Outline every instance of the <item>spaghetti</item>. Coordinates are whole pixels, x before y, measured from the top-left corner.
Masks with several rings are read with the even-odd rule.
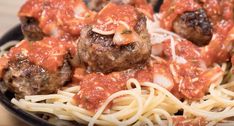
[[[57,92],[56,94],[40,95],[26,96],[22,99],[17,99],[13,98],[11,102],[20,108],[27,111],[34,112],[39,112],[52,114],[62,120],[74,121],[91,126],[98,125],[119,125],[124,126],[131,125],[135,126],[146,125],[152,126],[157,125],[165,125],[172,126],[187,125],[191,123],[197,125],[215,125],[221,122],[228,122],[230,117],[234,117],[234,82],[232,81],[225,84],[222,84],[224,73],[228,71],[225,63],[221,66],[215,64],[211,66],[207,66],[202,62],[200,48],[198,50],[195,46],[190,46],[188,42],[176,34],[159,27],[158,15],[155,15],[155,22],[148,20],[148,30],[151,36],[151,42],[154,48],[158,44],[163,44],[167,45],[166,52],[168,60],[167,60],[152,53],[149,66],[155,63],[157,63],[168,69],[168,72],[164,69],[161,71],[159,70],[153,73],[153,82],[144,81],[144,82],[137,80],[137,78],[128,78],[126,84],[126,89],[115,92],[106,99],[96,111],[93,111],[86,109],[79,105],[75,104],[74,97],[81,92],[81,86],[79,85],[69,87],[65,87]],[[178,50],[178,45],[183,46],[179,44],[184,44],[185,47],[190,47],[191,55],[188,59],[182,50]],[[2,55],[6,53],[6,49],[16,44],[15,41],[1,47],[0,50]],[[193,75],[185,73],[197,71],[197,73]],[[175,115],[179,111],[183,111],[182,115]],[[181,96],[181,99],[190,99],[182,101],[176,96]],[[193,96],[198,96],[197,100],[192,100]],[[176,90],[180,93],[175,94]],[[173,82],[169,79],[173,78]]]
[[[232,117],[234,112],[234,102],[230,99],[234,99],[234,93],[228,89],[234,87],[234,83],[233,82],[222,85],[218,85],[214,83],[211,85],[209,91],[210,95],[207,95],[202,99],[198,102],[192,102],[190,103],[187,101],[182,102],[167,90],[163,88],[157,84],[148,82],[141,84],[135,79],[128,80],[127,85],[134,85],[136,88],[129,86],[127,90],[121,91],[116,93],[112,95],[107,99],[103,105],[95,114],[80,107],[73,105],[72,101],[72,97],[79,91],[79,86],[71,87],[57,93],[57,94],[46,95],[30,96],[26,96],[25,99],[15,100],[17,99],[12,99],[12,103],[16,105],[25,110],[33,112],[43,112],[50,113],[56,115],[59,119],[68,120],[75,120],[81,123],[92,125],[96,124],[99,125],[141,125],[142,123],[150,125],[156,124],[161,125],[165,124],[165,119],[167,125],[172,126],[173,124],[173,113],[181,109],[185,110],[183,116],[188,117],[194,116],[203,117],[211,124],[215,124],[220,121],[229,117]],[[104,111],[106,107],[113,100],[113,106],[109,111]],[[46,101],[46,103],[39,103],[43,101]],[[223,78],[220,75],[219,78]]]
[[[206,120],[204,121],[199,120],[195,123],[214,125],[221,121],[230,117],[234,116],[234,102],[231,100],[234,98],[234,94],[231,90],[234,86],[233,82],[220,85],[223,78],[223,72],[226,68],[226,63],[221,67],[223,70],[211,77],[212,83],[207,94],[199,101],[190,101],[186,100],[182,102],[169,91],[156,83],[146,82],[141,83],[137,80],[133,78],[128,80],[126,84],[127,89],[115,93],[108,97],[108,98],[96,112],[90,111],[74,104],[73,98],[80,90],[80,86],[67,87],[66,89],[57,91],[57,94],[27,96],[23,99],[12,99],[12,103],[24,110],[32,112],[40,112],[52,114],[63,120],[74,121],[91,126],[96,125],[132,125],[137,126],[145,124],[150,126],[157,125],[166,125],[170,126],[191,123],[191,121],[185,119],[177,124],[173,121],[178,117],[173,113],[183,110],[183,115],[178,116],[182,116],[189,119],[195,119],[200,116]],[[160,43],[169,38],[172,42],[174,39],[181,39],[181,38],[168,31],[158,28],[160,29],[151,32],[151,34],[167,38],[156,43]],[[162,58],[152,55],[152,61],[165,62]],[[113,104],[110,109],[106,109],[109,103]],[[171,43],[171,48],[175,48],[175,43]],[[174,50],[172,55],[176,56],[175,49],[171,49]],[[216,67],[220,67],[217,64]]]

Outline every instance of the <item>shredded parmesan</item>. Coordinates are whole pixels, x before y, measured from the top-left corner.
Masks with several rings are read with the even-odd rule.
[[[92,29],[93,32],[104,35],[111,35],[115,33],[115,30],[108,31],[104,31],[94,27]]]

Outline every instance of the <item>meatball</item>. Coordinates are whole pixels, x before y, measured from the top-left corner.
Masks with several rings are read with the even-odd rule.
[[[72,40],[70,39],[75,40],[79,37],[80,33],[80,30],[87,24],[91,23],[94,17],[95,17],[95,13],[88,9],[84,2],[81,0],[75,0],[71,2],[70,0],[28,0],[21,8],[19,12],[18,11],[18,15],[21,20],[22,26],[22,30],[24,34],[28,40],[40,40],[42,39],[44,35],[49,36],[53,36],[61,39]]]
[[[43,94],[47,94],[52,93],[56,91],[61,87],[68,81],[69,81],[72,73],[71,67],[70,67],[68,62],[65,60],[63,65],[58,69],[58,71],[53,73],[49,72],[40,66],[34,64],[29,61],[30,60],[24,59],[19,59],[15,61],[10,61],[8,67],[5,71],[5,73],[3,77],[4,83],[9,90],[15,93],[16,97],[20,98],[24,96],[30,95]]]
[[[173,23],[173,28],[174,32],[189,40],[195,44],[199,46],[203,46],[208,45],[208,44],[212,37],[212,27],[210,22],[204,10],[203,9],[199,9],[199,10],[192,12],[187,12],[178,17]]]
[[[39,24],[38,20],[34,19],[36,18],[30,17],[22,17],[21,20],[21,28],[24,35],[27,39],[31,41],[35,41],[43,39],[44,35],[44,34],[39,26]]]
[[[107,73],[114,71],[118,71],[138,66],[145,63],[149,58],[150,57],[151,49],[150,37],[147,31],[146,26],[146,19],[144,15],[142,14],[138,14],[138,17],[136,25],[134,26],[134,30],[140,39],[137,41],[132,42],[128,44],[122,45],[116,45],[113,41],[113,39],[114,35],[103,35],[92,31],[92,27],[90,26],[85,28],[81,31],[81,35],[79,39],[78,46],[78,55],[80,60],[92,71]]]

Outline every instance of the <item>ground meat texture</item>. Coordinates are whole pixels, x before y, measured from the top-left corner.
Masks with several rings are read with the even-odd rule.
[[[3,78],[4,83],[9,90],[15,93],[16,97],[21,98],[28,95],[47,94],[55,92],[61,87],[68,81],[70,80],[71,75],[72,71],[71,68],[66,60],[64,62],[63,66],[60,67],[57,72],[52,73],[37,65],[35,65],[31,63],[26,59],[20,59],[22,60],[12,61],[9,62],[9,66],[5,71]]]
[[[35,41],[43,39],[44,35],[44,34],[39,26],[39,23],[35,18],[31,17],[21,17],[21,28],[24,35],[27,39],[31,41]]]
[[[203,46],[208,45],[212,37],[212,27],[210,21],[209,21],[205,12],[203,9],[199,9],[199,10],[192,12],[187,12],[181,15],[175,20],[173,24],[173,28],[174,32],[189,40],[195,44],[199,46]]]
[[[145,63],[149,58],[151,53],[151,48],[150,37],[147,31],[146,26],[146,19],[143,14],[139,14],[138,20],[134,28],[135,32],[136,30],[137,35],[139,35],[140,41],[132,42],[126,45],[122,45],[120,46],[114,45],[113,40],[113,35],[103,35],[93,32],[91,27],[87,27],[82,30],[81,32],[81,36],[78,43],[78,55],[80,60],[86,65],[90,68],[91,71],[94,71],[108,73],[114,71],[118,71],[138,66]]]

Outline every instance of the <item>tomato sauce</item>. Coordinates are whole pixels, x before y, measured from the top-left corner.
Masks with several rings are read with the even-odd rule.
[[[233,23],[234,15],[233,11],[234,7],[234,1],[232,0],[226,0],[228,1],[223,0],[219,1],[220,0],[202,0],[198,2],[194,0],[190,0],[186,1],[180,0],[174,1],[176,0],[166,0],[161,7],[160,12],[162,17],[160,22],[162,27],[168,30],[172,30],[172,25],[174,20],[181,14],[188,11],[193,11],[202,8],[205,10],[208,17],[212,23],[213,31],[213,37],[211,41],[210,40],[210,44],[205,47],[201,47],[200,50],[203,60],[207,63],[205,64],[209,66],[215,63],[220,63],[225,62],[230,60],[230,47],[234,38],[230,39],[225,39],[233,33],[229,31],[233,28]]]
[[[161,27],[166,28],[164,29],[171,30],[172,28],[173,22],[178,16],[187,11],[194,11],[200,8],[201,8],[201,6],[193,0],[164,0],[164,2],[161,7],[160,10],[161,16],[160,23]]]
[[[201,54],[201,49],[190,42],[185,40],[182,41],[178,42],[175,43],[175,49],[176,57],[184,58],[185,62],[178,62],[177,60],[173,59],[170,45],[170,41],[167,41],[163,43],[163,57],[167,60],[168,66],[169,69],[170,67],[170,72],[172,73],[173,77],[175,83],[171,91],[174,95],[180,99],[185,99],[198,100],[204,96],[208,89],[211,83],[210,79],[211,79],[214,74],[212,73],[216,73],[221,72],[221,69],[217,68],[212,69],[210,70],[206,68],[206,65],[204,60]]]
[[[185,40],[177,43],[175,47],[177,57],[178,56],[184,58],[187,62],[183,63],[179,63],[174,61],[171,54],[170,42],[164,42],[163,48],[164,54],[163,58],[166,59],[165,62],[158,62],[156,61],[150,64],[143,69],[137,70],[133,70],[129,72],[118,72],[112,73],[108,75],[98,74],[90,74],[83,76],[80,82],[81,90],[74,98],[75,103],[85,108],[93,111],[97,110],[108,97],[112,94],[118,91],[126,89],[126,83],[128,79],[133,78],[137,79],[140,83],[145,82],[154,82],[160,85],[170,91],[176,96],[181,99],[198,100],[204,96],[209,87],[211,83],[210,79],[213,77],[213,73],[218,73],[222,69],[216,68],[209,70],[207,68],[203,68],[203,60],[200,51],[199,47],[195,46],[190,42]],[[159,79],[157,76],[164,77]],[[171,66],[173,66],[173,71],[171,67]],[[166,82],[166,84],[163,83]]]
[[[130,75],[120,72],[116,72],[118,73],[112,73],[108,75],[99,74],[93,73],[86,76],[83,79],[80,83],[80,86],[81,88],[77,95],[76,94],[73,98],[76,105],[77,104],[89,110],[93,110],[93,111],[97,110],[108,97],[112,94],[118,91],[122,90],[126,88],[126,83],[127,79],[132,75]]]
[[[232,64],[234,64],[234,57],[233,55],[231,60]]]
[[[143,69],[137,70],[130,70],[119,72],[114,72],[107,75],[106,75],[99,73],[94,73],[88,74],[82,77],[82,79],[79,84],[81,88],[79,92],[73,97],[74,103],[81,106],[82,107],[92,111],[96,111],[105,101],[110,96],[114,93],[122,90],[126,89],[126,83],[128,79],[133,78],[137,79],[140,82],[152,82],[152,72],[147,68]],[[110,104],[109,107],[111,107]]]
[[[173,117],[173,122],[174,126],[206,126],[207,125],[207,121],[203,118],[202,117],[198,117],[194,119],[189,119],[191,120],[184,118],[186,117],[180,116],[175,116],[177,117]]]
[[[213,36],[212,40],[211,40],[209,45],[202,49],[202,53],[204,61],[206,61],[206,63],[208,66],[211,65],[216,62],[216,63],[220,63],[225,62],[230,60],[230,52],[232,47],[232,42],[234,39],[232,36],[233,30],[233,23],[231,22],[223,21],[216,25],[216,33],[213,34]]]
[[[68,52],[71,47],[69,43],[62,41],[59,40],[55,38],[44,38],[43,40],[35,42],[30,42],[26,40],[21,41],[20,44],[19,44],[12,48],[11,49],[8,54],[9,60],[12,61],[16,60],[21,57],[26,58],[31,62],[37,65],[41,66],[47,70],[51,72],[55,72],[59,67],[63,65],[64,60],[65,56]]]
[[[78,38],[80,33],[80,30],[85,26],[93,22],[93,18],[95,17],[95,13],[91,11],[86,7],[85,3],[81,0],[30,0],[25,3],[19,12],[18,16],[21,17],[33,17],[39,21],[39,26],[46,35],[51,35],[55,36],[59,38],[66,39]]]
[[[4,77],[3,76],[3,70],[8,67],[8,63],[9,61],[7,57],[4,56],[0,58],[0,78]]]
[[[145,15],[150,19],[153,20],[153,17],[154,13],[153,8],[151,4],[148,4],[147,0],[133,0],[134,4],[134,5],[138,10],[139,11],[143,13]]]
[[[107,5],[98,13],[96,18],[94,19],[96,20],[93,27],[99,30],[104,31],[115,31],[118,26],[120,21],[126,23],[126,24],[129,28],[130,29],[134,29],[132,28],[136,25],[137,19],[137,14],[134,7],[129,5],[119,5],[112,3],[110,3]]]

